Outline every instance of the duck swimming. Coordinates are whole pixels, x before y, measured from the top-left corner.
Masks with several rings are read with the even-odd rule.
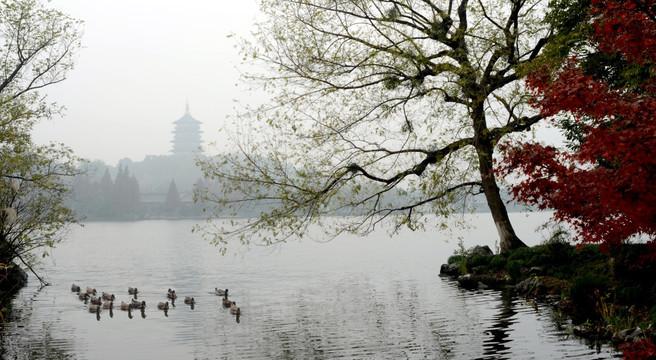
[[[140,302],[136,300],[132,300],[131,303],[131,307],[137,309],[145,309],[146,305],[146,303],[147,302],[143,301]]]
[[[90,299],[90,303],[96,305],[102,305],[102,299],[99,297],[91,297]]]
[[[230,313],[236,315],[240,315],[240,308],[236,306],[236,302],[233,301],[230,307]]]
[[[195,299],[192,297],[185,297],[184,302],[186,304],[195,304]]]
[[[232,302],[233,301],[231,301],[226,297],[225,296],[222,300],[222,303],[223,307],[228,308],[231,306]]]

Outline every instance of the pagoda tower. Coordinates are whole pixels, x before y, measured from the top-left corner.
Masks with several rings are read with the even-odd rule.
[[[173,145],[171,152],[173,156],[193,156],[200,152],[200,148],[202,144],[201,136],[202,132],[200,129],[201,122],[197,120],[190,115],[188,102],[187,102],[184,116],[173,123],[176,126],[173,132],[174,136],[172,141]]]

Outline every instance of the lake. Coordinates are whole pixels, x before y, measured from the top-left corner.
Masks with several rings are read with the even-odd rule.
[[[619,357],[610,347],[592,345],[570,335],[572,324],[558,316],[548,307],[492,290],[469,291],[458,288],[452,280],[438,276],[441,264],[458,248],[457,236],[463,236],[466,248],[483,243],[493,248],[496,231],[489,214],[467,215],[476,229],[455,231],[448,235],[436,231],[418,232],[404,231],[391,239],[383,229],[365,238],[346,236],[324,244],[308,240],[291,242],[274,248],[259,247],[223,256],[198,235],[189,232],[196,220],[156,220],[132,222],[91,222],[73,230],[42,264],[40,272],[52,284],[40,290],[38,281],[31,273],[28,286],[18,293],[12,303],[11,316],[2,335],[1,357],[7,359],[431,359],[603,359]],[[71,289],[71,283],[115,294],[117,303],[131,300],[127,287],[139,288],[138,300],[147,302],[145,311],[104,310],[98,314],[88,312],[88,307]],[[549,218],[548,213],[521,214],[511,214],[519,236],[531,245],[543,240],[535,228]],[[216,287],[229,289],[229,297],[241,307],[240,318],[230,314],[214,291]],[[157,309],[157,302],[165,301],[168,288],[175,289],[179,298],[167,312]],[[193,308],[183,302],[185,296],[194,297],[196,303]]]

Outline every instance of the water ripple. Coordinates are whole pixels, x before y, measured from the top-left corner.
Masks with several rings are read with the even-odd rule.
[[[8,311],[10,322],[1,334],[2,348],[0,357],[20,359],[134,359],[153,358],[236,359],[534,359],[553,358],[610,359],[616,354],[606,347],[596,348],[568,336],[567,323],[557,319],[548,308],[537,308],[500,291],[463,291],[452,281],[437,277],[440,267],[435,255],[453,252],[445,243],[413,234],[396,241],[383,237],[332,242],[328,244],[300,243],[290,245],[280,252],[254,250],[241,256],[221,256],[200,238],[187,232],[192,223],[179,220],[129,223],[91,223],[71,234],[71,238],[54,251],[54,262],[46,265],[45,271],[53,285],[38,291],[33,281],[17,295]],[[102,311],[98,320],[69,288],[72,282],[116,294],[117,303],[131,300],[127,286],[140,288],[138,299],[148,302],[142,317],[140,312]],[[239,320],[221,305],[221,298],[212,292],[215,287],[230,288],[230,296],[243,310]],[[164,301],[167,288],[174,288],[180,297],[166,314],[156,308],[157,302]],[[194,296],[196,303],[193,309],[181,300],[186,296]]]

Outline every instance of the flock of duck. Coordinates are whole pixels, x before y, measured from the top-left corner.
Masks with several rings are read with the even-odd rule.
[[[113,317],[114,302],[116,298],[114,294],[103,292],[99,295],[95,288],[87,287],[85,291],[78,285],[73,283],[71,287],[71,291],[77,293],[78,297],[86,304],[88,303],[88,311],[97,315],[99,321],[101,309],[108,309],[110,313],[110,317]],[[129,318],[132,318],[132,310],[140,310],[142,318],[146,317],[145,312],[146,302],[137,300],[139,292],[137,288],[128,287],[128,294],[133,297],[129,302],[121,301],[119,308],[124,311],[127,311]],[[228,289],[221,289],[215,288],[216,295],[223,296],[222,303],[223,307],[229,309],[230,313],[237,316],[237,322],[239,322],[239,318],[241,311],[234,301],[228,300]],[[175,308],[175,301],[178,297],[175,290],[169,288],[166,294],[167,301],[158,301],[157,308],[163,311],[168,317],[169,303]],[[184,297],[184,303],[191,306],[192,311],[196,302],[194,297]]]

